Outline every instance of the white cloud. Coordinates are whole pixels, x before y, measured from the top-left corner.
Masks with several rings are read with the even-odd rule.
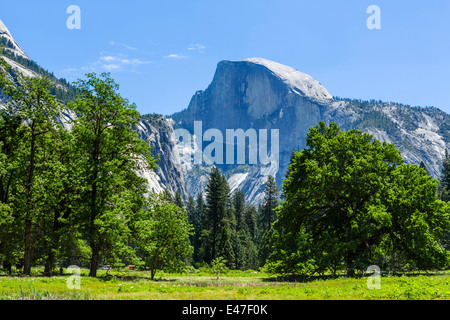
[[[102,62],[109,63],[115,62],[117,65],[124,66],[138,66],[144,64],[150,63],[150,61],[147,61],[139,59],[129,59],[125,57],[121,56],[114,56],[108,55],[110,56],[102,56],[98,59]]]
[[[166,57],[164,58],[177,60],[184,59],[188,58],[188,56],[177,54],[170,54],[166,56],[164,56]]]
[[[123,43],[119,43],[114,41],[110,41],[109,44],[113,46],[122,47],[129,50],[136,50],[138,49],[134,47]]]
[[[189,44],[188,50],[192,51],[196,51],[203,52],[204,48],[205,50],[206,48],[204,45],[200,44],[191,44],[190,46]]]
[[[129,58],[125,55],[117,54],[111,54],[107,55],[100,55],[96,61],[88,64],[88,65],[77,68],[71,67],[66,69],[62,71],[65,75],[79,76],[83,73],[92,72],[100,73],[105,71],[110,72],[118,72],[122,71],[133,72],[137,72],[139,66],[153,63],[152,61],[144,60],[136,58]]]

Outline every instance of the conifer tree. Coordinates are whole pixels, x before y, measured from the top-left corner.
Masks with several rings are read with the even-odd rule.
[[[244,222],[245,204],[245,194],[239,189],[237,189],[233,194],[233,204],[235,212],[236,230],[238,231],[242,228],[244,228],[245,220]]]
[[[444,157],[442,169],[440,179],[440,183],[438,191],[439,197],[442,201],[449,202],[450,200],[450,156],[448,151],[446,148],[445,153],[445,157]]]
[[[428,175],[429,173],[429,172],[424,162],[422,160],[419,166],[419,168],[424,169]]]
[[[164,194],[164,198],[166,202],[171,203],[175,203],[175,201],[172,195],[172,194],[168,188],[165,188],[163,194]]]
[[[279,192],[274,177],[270,175],[267,180],[264,191],[264,201],[262,206],[261,217],[260,215],[262,230],[269,231],[273,223],[276,219],[276,214],[274,210],[279,204]]]
[[[207,238],[210,243],[210,255],[208,255],[206,259],[208,263],[216,258],[218,253],[219,243],[228,239],[223,227],[229,225],[227,208],[229,204],[229,187],[224,182],[224,178],[216,167],[213,166],[206,189],[206,214],[203,229],[207,231],[208,235],[206,238],[204,235],[203,239]]]
[[[195,202],[194,203],[195,207],[193,212],[191,213],[189,221],[193,226],[194,230],[193,229],[193,234],[191,237],[191,242],[194,249],[193,254],[193,259],[194,263],[200,263],[203,258],[201,251],[202,247],[201,239],[202,227],[205,223],[203,222],[205,218],[205,205],[203,195],[199,193]],[[190,205],[187,206],[190,208]]]
[[[180,192],[178,191],[180,190],[177,190],[175,196],[175,200],[174,200],[176,205],[180,208],[184,208],[185,206],[185,205]]]

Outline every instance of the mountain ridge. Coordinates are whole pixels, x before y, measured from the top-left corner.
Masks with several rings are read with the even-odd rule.
[[[150,143],[161,160],[157,171],[140,173],[148,179],[150,190],[161,192],[167,188],[172,194],[179,190],[184,199],[204,192],[212,165],[192,163],[192,159],[180,157],[179,151],[190,153],[198,147],[194,143],[184,150],[176,139],[176,129],[184,129],[194,134],[194,121],[201,121],[205,130],[215,128],[223,132],[228,129],[253,129],[280,130],[279,162],[253,165],[217,165],[227,178],[232,190],[242,189],[248,201],[256,204],[261,202],[266,178],[273,174],[280,188],[287,168],[292,150],[300,150],[305,147],[306,135],[310,127],[317,125],[319,121],[335,122],[344,130],[356,129],[372,134],[374,138],[395,144],[407,162],[418,164],[423,160],[431,175],[438,178],[445,148],[450,148],[450,115],[437,108],[412,107],[398,103],[391,103],[373,100],[367,101],[334,97],[314,78],[295,69],[267,59],[254,57],[238,61],[225,60],[218,62],[214,76],[207,89],[197,91],[186,108],[169,116],[155,115],[144,115],[136,129],[140,137]],[[6,48],[1,55],[12,67],[13,74],[27,76],[51,75],[27,57],[4,24],[0,20],[0,34],[8,38],[14,48]],[[75,96],[74,89],[70,84],[53,77],[60,96],[66,92],[68,96],[61,100],[64,104]],[[66,109],[61,119],[66,128],[70,129],[67,123],[77,115]]]
[[[30,59],[15,40],[8,29],[2,21],[0,19],[0,37],[6,38],[11,44],[9,47],[14,53],[19,55],[26,59]]]
[[[236,166],[218,165],[228,178],[233,189],[243,189],[248,201],[256,203],[260,202],[265,180],[269,174],[274,175],[279,188],[286,172],[292,150],[300,150],[305,147],[306,135],[310,127],[317,125],[319,121],[335,122],[344,130],[356,129],[372,134],[375,139],[392,143],[400,150],[406,162],[418,164],[423,160],[431,175],[438,178],[445,148],[449,148],[450,136],[449,130],[450,116],[438,108],[429,108],[413,107],[397,103],[389,103],[375,100],[369,101],[334,98],[313,78],[308,88],[315,88],[319,93],[306,93],[301,90],[293,90],[292,83],[296,82],[292,75],[298,74],[301,82],[304,78],[303,74],[294,72],[295,69],[261,58],[251,58],[234,62],[226,60],[219,62],[211,84],[204,90],[196,91],[187,108],[170,116],[174,120],[175,128],[185,129],[193,133],[193,123],[201,120],[205,130],[213,128],[223,132],[227,129],[278,129],[280,133],[280,161],[278,170],[270,166],[257,165],[239,169],[239,173],[234,173]],[[201,181],[186,187],[192,196],[204,189],[206,181],[204,176],[208,171],[208,166],[191,166],[185,165],[185,173],[186,181]],[[289,75],[282,74],[281,70],[289,70]],[[270,66],[278,66],[275,72]]]

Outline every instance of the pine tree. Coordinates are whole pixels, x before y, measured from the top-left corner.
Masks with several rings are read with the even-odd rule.
[[[264,200],[262,204],[259,209],[259,217],[260,233],[259,238],[258,249],[259,265],[263,266],[272,251],[272,236],[273,234],[272,225],[277,218],[276,213],[274,210],[279,204],[279,197],[278,199],[279,192],[275,180],[273,176],[269,176],[267,180],[266,185],[264,191]]]
[[[208,263],[219,256],[219,254],[225,254],[227,260],[230,265],[233,263],[230,250],[231,247],[229,242],[236,224],[234,216],[234,209],[231,198],[230,192],[230,188],[224,175],[222,175],[216,167],[213,166],[206,189],[206,206],[204,224],[202,227],[202,236],[203,246],[211,252],[204,252],[205,261]]]
[[[191,214],[190,218],[190,222],[194,228],[194,233],[191,239],[194,250],[193,257],[194,263],[199,263],[203,260],[204,256],[202,253],[202,245],[201,241],[202,227],[207,224],[204,222],[206,214],[205,213],[205,205],[203,195],[199,193],[195,202],[195,211]]]
[[[245,204],[245,194],[239,189],[237,189],[233,194],[233,204],[235,212],[236,230],[238,231],[242,228],[244,228],[245,220],[244,222]]]
[[[226,197],[222,177],[219,171],[216,167],[213,166],[206,189],[206,216],[204,229],[208,230],[210,234],[209,238],[211,242],[211,246],[210,260],[214,260],[217,256],[218,243],[220,234],[222,231],[223,220],[226,216]],[[209,263],[211,261],[205,261]]]
[[[180,192],[178,191],[180,190],[177,190],[175,196],[175,200],[174,200],[176,205],[180,208],[184,208],[185,206],[185,205]]]
[[[188,219],[190,224],[194,225],[196,210],[196,206],[194,198],[191,195],[190,197],[189,195],[187,204],[186,209],[188,215]]]
[[[429,172],[426,166],[422,160],[419,166],[419,168],[424,169],[429,176]]]
[[[168,188],[165,188],[163,192],[165,201],[169,203],[175,203],[175,201],[172,195],[172,194]]]
[[[260,217],[261,221],[261,225],[264,230],[269,231],[273,223],[276,219],[276,214],[274,210],[279,204],[279,197],[278,199],[279,192],[274,177],[270,175],[267,180],[264,191],[264,201],[262,207],[261,215]]]
[[[440,179],[440,183],[438,191],[439,196],[440,200],[447,202],[449,202],[450,200],[450,156],[448,151],[446,148],[445,153],[445,157],[444,157],[442,169]]]
[[[245,227],[248,231],[252,241],[256,242],[258,232],[257,223],[257,210],[254,205],[249,205],[245,207],[244,218]]]

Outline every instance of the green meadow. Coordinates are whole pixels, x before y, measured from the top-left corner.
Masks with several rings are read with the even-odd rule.
[[[7,300],[446,300],[450,299],[450,271],[430,273],[418,273],[399,276],[387,275],[380,278],[380,289],[369,289],[367,283],[372,279],[368,277],[356,278],[339,277],[333,278],[313,278],[299,282],[278,281],[266,274],[252,271],[231,271],[217,279],[213,272],[203,271],[192,274],[170,274],[159,271],[155,280],[151,280],[148,272],[138,271],[108,272],[100,271],[97,278],[87,277],[88,270],[82,270],[81,275],[80,289],[69,289],[67,283],[71,278],[70,274],[52,277],[41,276],[38,269],[34,269],[34,274],[28,277],[0,275],[0,300]]]

